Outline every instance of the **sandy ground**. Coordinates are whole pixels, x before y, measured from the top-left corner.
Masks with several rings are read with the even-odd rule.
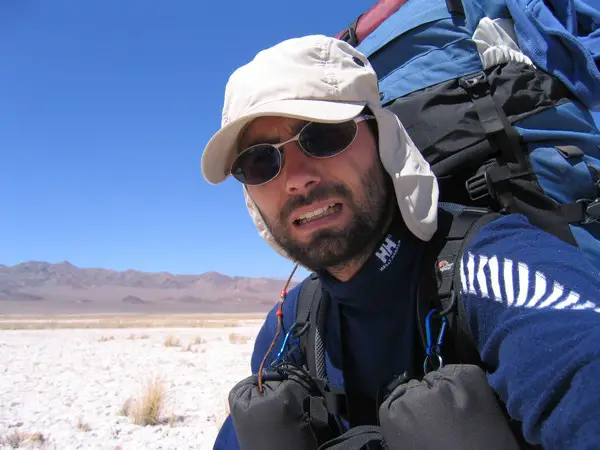
[[[227,413],[227,394],[235,383],[250,374],[249,363],[255,337],[262,321],[254,319],[239,322],[238,326],[229,322],[226,327],[186,328],[124,328],[13,330],[0,330],[0,449],[10,449],[21,440],[19,448],[135,450],[140,449],[211,449],[219,428]],[[130,417],[120,415],[127,398],[140,399],[148,382],[157,378],[163,380],[166,391],[166,401],[161,413],[165,424],[141,426],[133,424]],[[179,346],[165,346],[168,336],[180,342]]]

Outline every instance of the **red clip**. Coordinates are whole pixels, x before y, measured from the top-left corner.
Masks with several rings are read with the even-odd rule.
[[[279,303],[278,308],[276,314],[277,317],[282,317],[283,315],[282,309],[282,305],[283,304]]]
[[[287,295],[287,291],[284,289],[283,289],[280,294],[280,297],[281,299],[285,299]]]

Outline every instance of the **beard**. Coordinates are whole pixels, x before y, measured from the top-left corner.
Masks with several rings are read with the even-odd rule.
[[[380,164],[376,163],[365,172],[361,178],[358,192],[354,195],[349,188],[342,184],[323,184],[318,186],[307,195],[293,198],[283,207],[276,222],[271,222],[262,216],[276,243],[285,250],[289,257],[301,265],[313,271],[343,266],[372,250],[370,246],[382,236],[394,196],[392,182],[386,175]],[[351,208],[351,222],[342,229],[326,229],[315,232],[309,242],[299,242],[292,237],[289,221],[289,217],[296,208],[309,205],[317,201],[326,200],[332,197],[338,197],[344,200],[344,207]]]

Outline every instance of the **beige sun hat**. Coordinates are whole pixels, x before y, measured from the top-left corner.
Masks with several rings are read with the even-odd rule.
[[[400,211],[409,231],[422,240],[429,241],[437,228],[438,184],[433,172],[408,135],[396,115],[381,106],[376,73],[365,56],[346,42],[322,35],[313,35],[300,38],[289,39],[259,53],[252,61],[236,70],[231,76],[226,87],[221,127],[208,142],[204,150],[201,163],[203,175],[208,182],[214,184],[224,181],[229,174],[229,169],[237,151],[238,137],[248,123],[260,116],[281,116],[321,122],[342,122],[357,117],[367,105],[377,120],[379,134],[379,151],[382,164],[392,179]],[[248,209],[261,235],[281,254],[286,254],[273,240],[255,204],[244,188]]]

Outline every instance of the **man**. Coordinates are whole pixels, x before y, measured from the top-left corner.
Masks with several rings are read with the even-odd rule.
[[[411,369],[416,361],[414,280],[419,279],[419,259],[438,226],[438,190],[435,177],[395,116],[380,106],[376,75],[365,57],[346,43],[320,35],[286,41],[262,52],[232,75],[226,88],[222,127],[207,145],[202,158],[203,175],[211,183],[218,183],[231,175],[243,184],[247,206],[262,237],[279,253],[316,273],[331,299],[326,320],[327,377],[333,385],[343,386],[350,397],[374,403],[379,391],[395,375]],[[600,417],[595,410],[600,401],[600,305],[597,299],[600,288],[600,274],[582,257],[579,250],[532,226],[523,215],[507,215],[485,225],[469,242],[461,266],[461,301],[481,358],[488,369],[488,381],[514,419],[522,422],[522,431],[528,442],[551,448],[600,448]],[[277,308],[271,310],[257,338],[251,365],[255,374],[275,335]],[[226,421],[214,447],[218,449],[239,448],[231,420]],[[294,321],[298,288],[291,290],[283,304],[283,316],[289,326]],[[275,348],[283,346],[283,336],[279,336]],[[267,365],[276,357],[269,353]]]

